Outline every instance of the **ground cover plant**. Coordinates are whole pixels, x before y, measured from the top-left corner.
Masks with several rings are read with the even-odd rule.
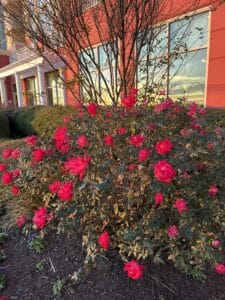
[[[133,89],[130,95],[122,99],[121,106],[105,109],[91,102],[86,109],[81,109],[76,118],[65,117],[63,126],[58,127],[51,138],[31,136],[25,139],[25,145],[20,148],[7,148],[2,151],[2,160],[0,167],[2,188],[6,196],[4,205],[7,211],[5,222],[14,223],[26,233],[31,234],[35,231],[41,239],[49,229],[55,228],[59,232],[70,232],[78,228],[82,230],[82,241],[86,252],[85,267],[104,264],[108,249],[113,249],[119,253],[125,264],[121,267],[131,279],[136,280],[145,275],[144,259],[150,258],[155,263],[162,263],[167,260],[173,261],[176,267],[185,273],[193,275],[196,279],[203,279],[208,268],[214,269],[217,274],[225,274],[224,238],[225,226],[224,220],[225,212],[223,197],[225,189],[224,176],[224,128],[209,126],[205,117],[206,111],[193,103],[188,106],[166,99],[153,107],[149,107],[146,100],[137,103],[137,90]],[[80,269],[73,277],[76,281],[82,273]]]

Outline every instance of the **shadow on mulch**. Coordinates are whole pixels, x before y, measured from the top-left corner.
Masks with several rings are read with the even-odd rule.
[[[36,254],[33,250],[29,249],[27,241],[19,234],[15,233],[11,233],[4,247],[7,258],[3,265],[7,266],[7,285],[4,291],[4,295],[8,296],[10,300],[39,300],[61,299],[65,300],[76,299],[137,299],[152,299],[163,300],[172,299],[187,300],[191,299],[196,300],[200,299],[209,300],[221,300],[225,299],[225,277],[214,274],[209,274],[207,281],[203,284],[183,275],[171,265],[156,265],[148,264],[145,270],[145,274],[144,278],[138,281],[133,281],[129,279],[123,271],[123,266],[120,260],[112,253],[108,254],[112,264],[106,271],[92,270],[83,281],[77,284],[68,279],[68,275],[79,269],[83,265],[84,253],[81,247],[81,238],[79,234],[68,237],[61,235],[52,234],[47,237],[47,244],[45,250],[40,254]],[[59,297],[54,298],[53,293],[53,286],[59,279],[67,279],[63,291]],[[44,266],[43,270],[38,270],[37,265],[39,263]]]

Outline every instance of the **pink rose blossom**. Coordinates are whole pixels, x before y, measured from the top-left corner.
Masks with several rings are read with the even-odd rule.
[[[145,160],[149,157],[150,153],[150,150],[145,148],[140,150],[139,151],[139,156],[138,157],[141,162]]]
[[[170,238],[175,238],[179,233],[179,232],[176,226],[174,225],[173,225],[169,226],[169,228],[167,229],[167,233]]]
[[[161,192],[157,192],[154,198],[156,204],[158,205],[162,204],[164,200],[164,196]]]
[[[225,273],[225,265],[221,263],[222,264],[217,264],[215,267],[215,271],[217,274],[224,275]]]
[[[112,146],[114,145],[114,140],[112,136],[110,135],[106,135],[104,138],[104,144],[111,147]]]
[[[57,181],[54,181],[48,186],[49,190],[52,194],[56,194],[58,191],[60,187],[61,183],[60,182],[56,180]]]
[[[82,156],[79,156],[75,157],[66,159],[68,160],[64,163],[65,169],[65,170],[70,172],[70,173],[75,175],[79,175],[80,180],[82,180],[87,169],[91,160],[91,158],[87,156],[81,157]]]
[[[213,242],[212,240],[212,245],[214,248],[218,248],[221,244],[221,241],[219,240],[214,240]]]
[[[186,211],[188,210],[187,206],[187,202],[182,198],[178,199],[177,199],[174,205],[176,209],[177,209],[179,213],[183,213],[181,212]]]
[[[214,197],[218,194],[219,190],[216,185],[212,185],[212,187],[211,185],[208,191],[209,196]]]
[[[137,280],[143,277],[144,271],[144,266],[139,264],[136,260],[131,260],[133,261],[127,262],[124,265],[124,271],[127,272],[128,277],[134,280]]]
[[[78,147],[79,148],[83,148],[88,146],[88,142],[86,136],[84,135],[82,135],[78,137],[76,141],[76,143]]]
[[[35,210],[35,213],[33,218],[33,222],[37,229],[43,229],[45,226],[47,222],[47,209],[43,207],[42,207],[37,210]]]
[[[105,231],[99,236],[98,240],[98,244],[105,250],[107,250],[109,245],[110,241],[109,235],[107,231]]]
[[[27,145],[31,146],[35,146],[37,139],[37,137],[33,135],[27,137],[23,140],[27,143]]]
[[[4,159],[7,159],[11,157],[12,149],[11,148],[7,148],[2,151],[2,155]]]
[[[129,140],[129,142],[132,146],[133,145],[137,147],[140,147],[144,141],[145,139],[146,138],[142,135],[141,134],[137,135],[132,135]]]
[[[153,166],[154,170],[154,174],[155,178],[156,178],[160,181],[169,184],[175,178],[176,174],[176,170],[165,160],[161,160]]]
[[[173,145],[172,144],[170,140],[169,139],[165,139],[160,141],[156,144],[156,147],[157,153],[161,155],[169,153],[171,150]]]
[[[73,182],[69,181],[70,182],[66,182],[61,184],[57,193],[57,194],[59,198],[62,202],[68,202],[72,200],[73,194]]]
[[[0,172],[4,172],[6,169],[6,165],[3,163],[1,163],[0,166]]]
[[[20,155],[20,151],[17,147],[16,149],[13,149],[11,153],[12,158],[17,159]]]
[[[11,172],[7,172],[3,174],[2,177],[2,184],[4,185],[8,185],[12,182],[13,178],[13,173]]]
[[[14,187],[13,185],[11,190],[13,195],[18,196],[20,192],[20,188],[19,187],[15,185]]]
[[[25,224],[26,220],[26,216],[24,215],[20,216],[18,219],[17,217],[16,224],[19,229],[20,228]]]
[[[97,107],[96,103],[92,102],[93,103],[89,103],[89,105],[87,107],[88,114],[92,116],[96,116],[97,112]]]

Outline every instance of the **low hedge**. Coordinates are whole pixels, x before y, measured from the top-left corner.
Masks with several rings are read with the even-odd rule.
[[[66,117],[70,118],[76,116],[77,112],[77,111],[74,107],[70,106],[63,107],[59,106],[56,106],[52,107],[45,107],[44,109],[38,110],[35,114],[34,118],[32,120],[31,125],[35,133],[40,136],[44,134],[49,137],[50,137],[57,126],[60,126],[64,124],[64,118]]]
[[[9,122],[7,118],[5,116],[1,115],[0,116],[0,139],[4,138],[8,138],[10,134]]]
[[[76,112],[76,108],[68,106],[66,107],[56,106],[52,107],[40,106],[32,106],[34,107],[18,108],[10,109],[2,111],[2,114],[7,117],[10,123],[10,128],[12,133],[12,137],[23,137],[31,135],[40,135],[46,131],[49,136],[57,126],[63,123],[63,119],[65,116],[74,115]]]

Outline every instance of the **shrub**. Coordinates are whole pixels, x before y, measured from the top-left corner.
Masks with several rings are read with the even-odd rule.
[[[143,104],[134,106],[135,102],[133,94],[121,103],[130,108],[113,107],[107,111],[92,104],[88,108],[88,112],[81,111],[78,117],[56,130],[52,139],[34,141],[29,147],[25,146],[21,151],[20,158],[14,161],[9,154],[7,161],[7,171],[3,170],[2,180],[7,198],[7,205],[10,209],[8,218],[16,219],[24,215],[33,222],[34,227],[42,232],[48,229],[49,223],[58,227],[58,231],[68,228],[67,226],[78,226],[82,229],[83,241],[87,254],[85,261],[87,265],[100,260],[103,254],[108,248],[117,249],[124,260],[128,258],[133,260],[123,268],[131,278],[136,279],[143,275],[143,267],[135,261],[149,257],[156,263],[171,259],[179,269],[198,278],[203,278],[208,264],[218,273],[223,274],[225,238],[225,203],[223,198],[225,190],[225,169],[221,166],[225,164],[224,148],[225,138],[225,129],[208,126],[205,110],[194,104],[186,107],[168,100],[149,108]],[[20,188],[19,194],[13,197],[10,191],[13,184]],[[21,169],[21,176],[14,177],[14,169]],[[3,152],[4,157],[8,156],[9,150]]]
[[[8,138],[10,134],[9,123],[8,119],[2,115],[0,115],[0,139],[4,138]]]
[[[63,107],[59,106],[55,106],[53,107],[45,107],[44,109],[37,111],[31,123],[33,129],[36,134],[42,136],[40,135],[44,134],[50,137],[53,133],[57,126],[62,126],[64,123],[64,117],[73,117],[77,114],[77,110],[74,107],[70,106]]]
[[[4,116],[8,118],[10,122],[11,132],[13,133],[13,137],[23,137],[35,134],[36,135],[41,135],[44,133],[50,136],[53,132],[55,128],[63,123],[63,118],[69,116],[74,116],[76,113],[76,108],[68,106],[67,107],[57,106],[52,107],[42,106],[32,106],[32,107],[9,109],[2,112]]]

